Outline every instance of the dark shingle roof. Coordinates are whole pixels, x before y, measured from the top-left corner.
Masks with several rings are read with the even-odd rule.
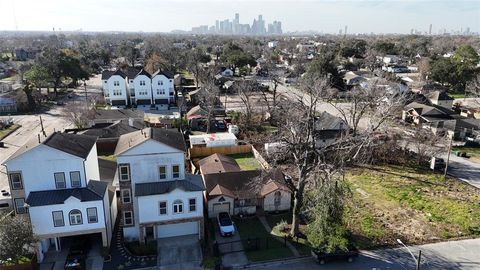
[[[86,131],[81,134],[83,134],[92,136],[96,136],[100,138],[117,138],[124,134],[136,131],[142,129],[144,125],[143,121],[133,120],[133,126],[128,125],[128,120],[120,120],[122,121],[117,121],[112,124],[99,124],[95,125]]]
[[[106,70],[102,72],[102,74],[101,79],[104,80],[108,80],[115,72],[116,71],[112,71]]]
[[[321,113],[320,113],[316,119],[315,123],[317,131],[318,130],[338,130],[338,127],[341,123],[345,127],[344,121],[339,117],[333,115],[325,111]]]
[[[143,69],[139,72],[138,73],[135,77],[140,75],[144,75],[148,77],[149,78],[151,78],[151,74],[146,71]]]
[[[135,196],[145,196],[163,194],[169,193],[174,190],[178,188],[187,191],[204,191],[205,187],[203,183],[200,175],[195,175],[187,174],[186,179],[182,180],[165,181],[144,183],[135,184]]]
[[[111,76],[116,75],[118,75],[122,77],[123,78],[127,77],[126,76],[126,74],[120,70],[116,70]]]
[[[95,119],[102,120],[121,120],[130,118],[143,120],[144,118],[144,112],[140,110],[124,109],[120,109],[116,110],[115,109],[111,110],[96,110],[95,113]]]
[[[82,158],[86,158],[95,144],[97,139],[95,136],[65,133],[56,132],[49,137],[45,140],[44,144],[48,146],[59,150]]]
[[[216,153],[197,161],[202,173],[203,174],[218,173],[222,172],[241,171],[241,169],[236,161],[232,158],[228,156]]]
[[[131,80],[135,78],[139,72],[140,71],[136,68],[131,67],[127,67],[125,72],[127,77],[128,77],[129,80]]]
[[[163,75],[169,79],[173,79],[174,78],[174,74],[172,72],[164,70],[158,70],[158,71],[153,74],[152,73],[152,78],[156,76],[157,75]]]
[[[73,196],[83,202],[86,201],[95,201],[102,200],[108,185],[108,183],[106,182],[90,180],[88,186],[83,188],[79,188],[61,189],[42,191],[30,192],[30,193],[26,201],[26,203],[33,207],[38,206],[52,205],[59,204],[63,204],[68,198]]]
[[[182,151],[186,151],[186,147],[183,135],[179,131],[160,128],[148,128],[146,129],[122,135],[119,140],[116,147],[115,151],[115,155],[118,155],[150,139],[152,139],[169,146]]]

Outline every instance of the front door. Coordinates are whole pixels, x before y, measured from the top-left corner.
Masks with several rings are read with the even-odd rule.
[[[145,227],[145,232],[147,239],[153,239],[154,237],[154,227],[152,226],[149,226]]]

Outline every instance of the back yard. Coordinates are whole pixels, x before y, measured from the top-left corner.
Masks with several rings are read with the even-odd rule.
[[[379,167],[359,168],[352,170],[346,178],[350,186],[352,197],[346,212],[346,223],[358,248],[366,249],[384,246],[398,246],[395,239],[399,238],[409,244],[417,244],[461,237],[473,237],[480,236],[480,190],[460,181],[449,179],[446,184],[442,175],[433,173],[429,171],[420,171],[407,167],[385,166]],[[287,223],[287,229],[292,220],[289,214],[282,214],[267,217],[267,221],[273,229],[273,233],[281,235],[278,224],[283,220]],[[298,243],[291,241],[301,253],[307,253],[309,244],[300,239]],[[300,229],[305,233],[305,225],[301,225]]]
[[[230,154],[229,156],[233,158],[238,164],[242,170],[253,170],[262,169],[261,165],[255,158],[253,154],[254,153],[240,153],[236,154]]]

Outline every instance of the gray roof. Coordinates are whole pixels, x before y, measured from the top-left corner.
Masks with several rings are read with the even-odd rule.
[[[139,69],[132,67],[127,67],[126,70],[126,75],[130,81],[131,80],[134,79],[140,71]]]
[[[112,71],[106,70],[102,72],[102,74],[101,79],[104,80],[108,80],[115,72],[116,71]]]
[[[151,74],[146,71],[143,69],[139,72],[138,73],[135,77],[140,75],[144,75],[148,77],[149,78],[151,78]]]
[[[73,196],[83,202],[88,201],[97,201],[102,200],[108,185],[108,183],[106,182],[90,180],[87,187],[79,188],[61,189],[42,191],[30,192],[30,193],[26,201],[31,207],[48,205],[63,204],[68,198]]]
[[[153,74],[152,73],[152,78],[156,76],[157,75],[163,75],[169,79],[173,79],[174,78],[174,74],[172,72],[164,70],[158,70],[158,71]]]
[[[144,112],[140,110],[126,109],[120,109],[116,110],[115,109],[111,110],[95,110],[95,116],[94,116],[96,120],[121,120],[130,118],[143,120],[144,118]]]
[[[338,130],[337,126],[341,125],[342,123],[344,128],[340,129],[342,130],[346,127],[345,123],[342,118],[333,115],[325,111],[324,111],[320,113],[316,119],[315,124],[317,130]]]
[[[144,122],[136,119],[133,122],[133,126],[128,125],[128,120],[122,119],[124,120],[117,121],[113,123],[105,124],[98,124],[93,126],[81,134],[96,136],[100,138],[117,138],[124,134],[136,131],[144,128]]]
[[[165,181],[144,183],[135,184],[135,196],[146,196],[162,194],[170,193],[172,191],[178,188],[187,191],[204,191],[205,187],[203,183],[201,175],[195,175],[187,174],[186,179],[182,180]]]
[[[120,137],[115,150],[115,155],[118,155],[150,139],[152,139],[169,146],[184,152],[186,151],[186,146],[183,135],[179,131],[175,130],[171,130],[162,128],[148,128],[141,130],[122,135]]]

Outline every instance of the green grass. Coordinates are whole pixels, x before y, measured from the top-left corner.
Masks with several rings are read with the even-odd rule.
[[[102,155],[97,157],[99,158],[110,161],[115,161],[116,163],[117,157],[114,155]]]
[[[273,214],[266,215],[267,224],[268,223],[272,229],[272,233],[280,237],[284,237],[285,233],[280,231],[278,226],[277,226],[280,222],[285,221],[290,225],[292,220],[292,215],[289,211],[285,213],[278,214],[272,215]],[[307,239],[298,238],[294,238],[289,240],[301,255],[306,255],[310,254],[311,247]],[[300,226],[300,231],[304,233],[304,226]]]
[[[452,153],[453,155],[455,151],[459,151],[466,152],[468,156],[480,157],[480,146],[474,147],[476,146],[463,146],[459,147],[452,147]]]
[[[262,169],[262,167],[260,163],[256,160],[253,154],[254,153],[240,153],[238,154],[232,154],[228,156],[232,157],[236,161],[242,170],[257,170]]]
[[[16,124],[14,124],[5,129],[0,130],[0,140],[2,140],[12,132],[20,127],[20,125]]]
[[[259,218],[247,218],[249,219],[238,220],[234,221],[239,234],[243,242],[244,248],[247,249],[246,253],[247,257],[250,261],[261,261],[285,258],[294,256],[293,255],[289,248],[282,243],[277,240],[268,232],[265,229],[258,219]],[[259,238],[258,244],[259,250],[248,250],[249,244],[247,239],[253,239],[255,238]],[[253,240],[250,240],[252,246]]]
[[[444,239],[455,237],[480,235],[480,191],[465,183],[451,178],[446,184],[442,175],[433,173],[429,171],[419,171],[414,168],[389,166],[387,167],[374,167],[370,169],[360,169],[353,172],[346,178],[350,184],[353,194],[353,198],[346,212],[346,220],[350,230],[363,248],[394,244],[397,238],[401,238],[410,243],[418,244],[428,242],[435,238]]]
[[[125,247],[129,250],[131,254],[138,256],[156,255],[157,253],[157,241],[155,240],[151,240],[153,241],[150,241],[145,244],[141,244],[137,241],[131,242],[127,242],[125,243]]]

